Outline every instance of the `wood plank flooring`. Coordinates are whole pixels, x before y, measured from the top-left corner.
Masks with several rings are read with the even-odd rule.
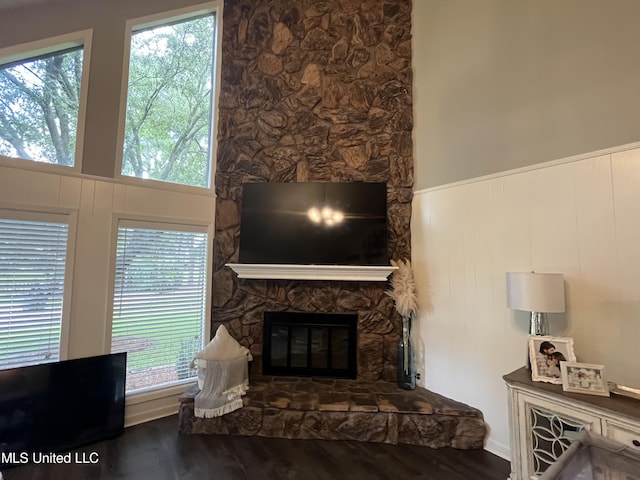
[[[510,470],[508,462],[483,450],[432,449],[413,445],[393,445],[347,441],[305,440],[294,440],[223,435],[178,435],[177,430],[177,417],[173,416],[128,428],[122,436],[78,449],[79,458],[89,459],[92,452],[97,452],[99,461],[94,464],[77,463],[49,465],[23,465],[3,470],[4,480],[122,480],[126,479],[147,480],[337,480],[361,479],[398,480],[426,479],[433,480],[506,480]]]

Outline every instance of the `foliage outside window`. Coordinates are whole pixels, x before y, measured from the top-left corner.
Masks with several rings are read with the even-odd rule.
[[[64,223],[5,219],[0,219],[0,368],[9,368],[56,361],[59,360],[63,297],[67,251],[68,225]]]
[[[207,188],[210,182],[212,115],[212,93],[214,57],[215,15],[210,14],[196,18],[133,32],[131,40],[127,101],[122,166],[122,175]]]
[[[46,163],[74,167],[83,67],[83,50],[81,46],[0,66],[0,155]]]
[[[112,353],[128,351],[126,388],[127,392],[166,385],[195,377],[196,372],[188,366],[195,354],[203,348],[206,304],[207,266],[207,234],[199,231],[180,231],[141,227],[125,223],[120,225],[118,232],[112,331]]]

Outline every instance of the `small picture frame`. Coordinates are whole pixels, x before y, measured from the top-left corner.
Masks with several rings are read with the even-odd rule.
[[[567,337],[561,337],[529,335],[529,348],[532,376],[532,381],[539,381],[557,384],[562,384],[562,379],[561,362],[576,362],[576,358],[573,346],[573,338]]]
[[[561,366],[563,390],[569,392],[581,393],[593,395],[608,396],[610,395],[608,382],[605,377],[604,366],[602,365],[573,362],[562,362]]]

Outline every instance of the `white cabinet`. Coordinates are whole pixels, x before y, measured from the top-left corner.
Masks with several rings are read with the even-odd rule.
[[[621,443],[628,446],[640,449],[640,424],[633,424],[621,422],[613,420],[605,420],[604,425],[604,435]]]
[[[509,396],[511,439],[511,480],[524,480],[535,479],[547,469],[568,447],[573,440],[584,430],[603,435],[640,450],[640,401],[624,397],[598,397],[589,395],[563,392],[561,385],[531,381],[530,372],[524,367],[503,377],[507,385]]]

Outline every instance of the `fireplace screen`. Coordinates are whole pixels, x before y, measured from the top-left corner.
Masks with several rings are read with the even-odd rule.
[[[323,377],[356,378],[356,342],[357,314],[329,314],[282,312],[264,312],[263,374],[270,375],[312,376]]]

